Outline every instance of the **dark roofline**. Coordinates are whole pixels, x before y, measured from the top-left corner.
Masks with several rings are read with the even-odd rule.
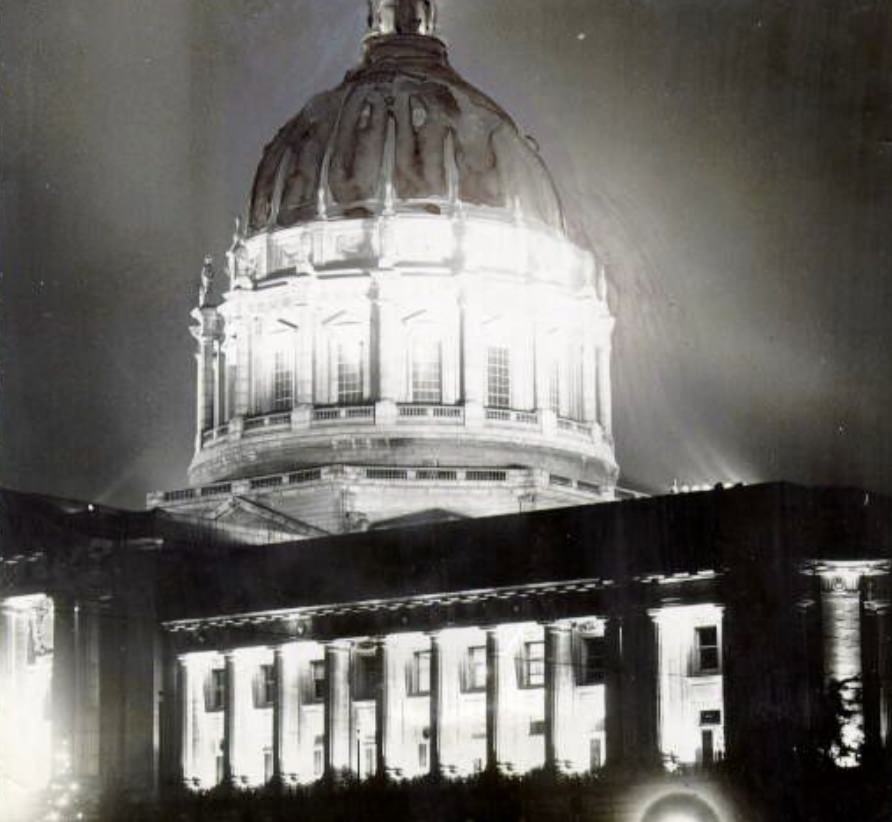
[[[857,489],[809,488],[780,482],[724,490],[683,494],[365,532],[250,548],[209,545],[168,550],[160,594],[165,620],[325,605],[371,599],[387,599],[583,579],[627,580],[659,575],[692,574],[749,562],[753,573],[776,573],[807,559],[892,557],[892,500]]]

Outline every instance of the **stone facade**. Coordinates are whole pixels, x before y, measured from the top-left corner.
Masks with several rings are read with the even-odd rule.
[[[334,533],[431,510],[467,516],[613,499],[618,475],[612,440],[610,359],[613,328],[604,265],[568,237],[557,193],[542,162],[508,116],[454,73],[430,24],[409,35],[395,10],[377,9],[362,63],[338,88],[315,99],[267,146],[255,177],[246,231],[239,224],[227,257],[228,284],[219,300],[214,296],[214,271],[206,262],[192,332],[197,342],[196,451],[188,474],[199,498],[234,496],[259,502],[302,523]],[[306,469],[330,474],[344,462],[358,466],[362,481],[317,486],[315,495],[291,493],[287,500],[256,493]],[[205,516],[217,509],[193,502],[186,489],[149,495],[149,504]],[[509,468],[530,472],[522,491],[507,478]],[[490,473],[485,496],[463,479]],[[420,151],[424,161],[420,170],[406,160]]]

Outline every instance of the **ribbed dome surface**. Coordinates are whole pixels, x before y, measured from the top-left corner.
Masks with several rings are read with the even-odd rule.
[[[324,216],[358,217],[377,214],[389,209],[438,211],[452,203],[508,209],[562,231],[563,217],[555,187],[536,150],[499,106],[467,83],[449,66],[444,44],[434,37],[406,34],[370,36],[362,65],[348,73],[341,85],[312,99],[298,115],[285,125],[265,149],[253,185],[248,222],[250,232],[285,227]]]

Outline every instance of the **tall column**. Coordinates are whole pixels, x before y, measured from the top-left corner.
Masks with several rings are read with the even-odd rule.
[[[236,750],[236,725],[235,721],[236,701],[236,661],[233,653],[229,652],[225,654],[223,733],[223,785],[232,785],[234,776],[233,767]]]
[[[861,605],[861,579],[866,569],[858,563],[832,562],[822,564],[818,571],[820,579],[822,628],[823,632],[823,663],[825,688],[836,691],[847,715],[841,721],[840,737],[843,747],[835,756],[836,764],[844,768],[857,765],[857,753],[864,744],[864,714],[861,688],[863,669],[862,658]]]
[[[582,394],[582,419],[589,424],[598,420],[598,395],[599,391],[598,380],[600,365],[597,360],[596,331],[596,314],[597,306],[595,293],[591,290],[582,299],[581,313],[583,337],[580,353],[582,360],[579,367],[582,383],[580,387]]]
[[[545,626],[545,763],[547,768],[561,768],[569,757],[567,744],[572,734],[573,696],[573,669],[571,647],[571,628],[567,625],[556,623]]]
[[[196,449],[200,449],[202,432],[213,427],[215,423],[215,413],[216,397],[219,390],[215,375],[215,346],[219,338],[219,319],[216,309],[208,307],[194,309],[192,316],[198,324],[189,328],[198,345],[196,356],[197,377],[196,382]]]
[[[430,638],[430,693],[429,697],[430,713],[429,731],[430,735],[430,755],[429,759],[430,773],[434,775],[439,775],[441,771],[442,712],[442,693],[443,689],[442,672],[442,656],[441,639],[437,633],[431,633]]]
[[[175,672],[176,677],[175,688],[174,724],[172,737],[175,766],[172,770],[178,785],[182,786],[189,771],[190,751],[190,691],[191,685],[188,665],[184,658],[180,657],[176,659]]]
[[[486,632],[486,769],[493,772],[497,770],[500,759],[499,733],[500,729],[500,686],[501,682],[500,673],[500,640],[498,628],[489,628]]]
[[[313,365],[315,332],[313,326],[315,318],[313,312],[306,306],[302,311],[299,329],[297,333],[297,343],[298,349],[295,388],[296,405],[313,405],[313,377],[314,369]]]
[[[76,680],[75,669],[76,661],[75,632],[74,627],[76,606],[71,598],[65,595],[53,595],[53,650],[51,687],[52,699],[52,722],[53,750],[58,753],[58,758],[54,759],[54,767],[65,771],[73,754],[74,708],[76,704]],[[69,761],[65,763],[65,756]]]
[[[623,626],[621,617],[612,616],[606,621],[605,632],[606,657],[605,684],[605,729],[606,741],[605,762],[611,769],[620,764],[624,756],[623,723],[623,699],[622,684],[624,660],[623,655]]]
[[[535,372],[535,407],[540,411],[550,408],[550,367],[551,354],[548,343],[548,336],[540,323],[536,325],[534,354]]]
[[[325,714],[325,771],[327,776],[334,776],[340,771],[349,770],[351,761],[351,711],[349,679],[351,646],[349,642],[343,641],[329,642],[325,647],[326,696],[324,708]]]
[[[391,725],[395,706],[394,701],[397,695],[396,682],[398,671],[393,658],[393,648],[388,637],[379,637],[377,645],[378,691],[376,697],[376,737],[377,775],[384,778],[393,762],[392,748],[395,740]]]
[[[216,339],[214,343],[214,427],[221,425],[226,421],[226,353],[223,349],[223,339]]]
[[[611,348],[609,339],[601,341],[597,349],[597,388],[598,422],[606,436],[612,436],[612,407],[611,384]]]
[[[466,406],[470,405],[482,408],[485,400],[484,389],[484,350],[481,311],[476,297],[468,292],[467,286],[460,297],[461,317],[461,374],[462,398]]]
[[[250,322],[248,317],[242,316],[238,320],[235,332],[235,343],[236,347],[235,358],[236,363],[235,394],[233,401],[233,415],[240,417],[248,416],[250,404],[251,360]]]
[[[372,391],[378,400],[396,402],[400,399],[400,379],[402,372],[402,359],[399,354],[398,337],[398,320],[393,291],[393,284],[388,280],[399,275],[392,272],[387,272],[378,276],[370,292],[372,304],[372,338],[373,350],[372,365],[376,370],[377,385],[373,383]]]
[[[273,663],[274,685],[274,697],[272,709],[272,736],[273,782],[278,785],[282,783],[283,769],[284,720],[285,684],[283,649],[277,645],[274,649]]]

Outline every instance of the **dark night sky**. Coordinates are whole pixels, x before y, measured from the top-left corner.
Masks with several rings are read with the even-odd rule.
[[[466,78],[499,101],[540,144],[576,225],[610,261],[618,325],[614,370],[617,448],[625,483],[660,491],[673,481],[766,480],[852,484],[892,493],[892,4],[882,0],[441,0],[441,33],[450,44],[452,62]],[[336,84],[358,56],[366,9],[359,0],[8,0],[0,33],[2,176],[0,277],[0,485],[139,507],[151,488],[182,487],[192,446],[194,362],[188,326],[204,252],[221,256],[229,242],[232,215],[242,210],[261,147],[313,93]]]

